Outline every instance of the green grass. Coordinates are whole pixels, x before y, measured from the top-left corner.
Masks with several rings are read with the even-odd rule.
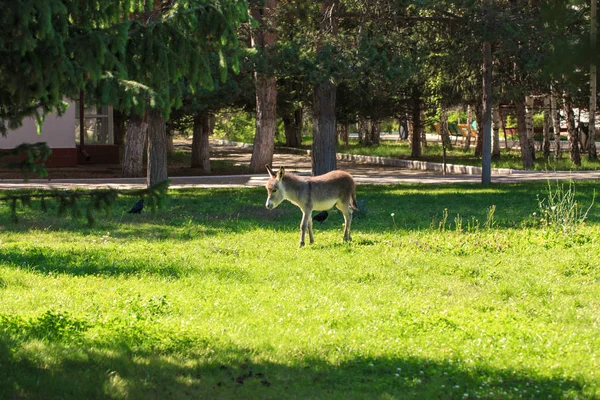
[[[359,145],[357,140],[350,140],[350,145],[347,149],[342,145],[337,145],[337,152],[352,154],[395,158],[410,159],[411,151],[407,141],[396,141],[384,140],[378,145],[369,146]],[[582,165],[578,167],[571,163],[568,153],[563,153],[562,158],[556,162],[552,159],[547,162],[543,159],[542,152],[537,151],[536,156],[536,161],[533,169],[539,171],[596,170],[600,168],[600,161],[589,161],[586,155],[582,155]],[[459,146],[453,146],[452,150],[447,150],[447,163],[464,165],[481,166],[481,158],[474,156],[474,142],[468,151],[461,147],[459,142]],[[492,160],[492,168],[498,168],[523,169],[520,150],[505,149],[503,142],[501,142],[501,157],[497,160]],[[440,144],[430,143],[423,151],[422,155],[418,160],[443,163],[443,148]],[[312,137],[303,137],[302,148],[310,149]]]
[[[342,243],[342,216],[334,211],[323,225],[315,225],[315,244],[298,250],[300,211],[288,202],[273,211],[264,210],[265,189],[172,190],[166,210],[129,216],[130,199],[119,200],[114,212],[90,229],[81,221],[41,214],[35,209],[20,211],[21,223],[11,224],[9,205],[0,204],[0,393],[2,398],[80,399],[85,398],[138,399],[192,398],[223,399],[362,399],[467,398],[600,398],[600,269],[599,265],[600,209],[595,203],[585,224],[575,226],[566,234],[535,222],[539,211],[537,195],[546,196],[546,183],[482,187],[467,185],[438,186],[406,185],[389,187],[358,186],[358,198],[364,212],[355,217],[352,244]],[[590,205],[596,183],[577,183],[577,204]]]

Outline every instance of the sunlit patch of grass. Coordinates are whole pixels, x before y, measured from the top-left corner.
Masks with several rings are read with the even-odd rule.
[[[411,159],[411,149],[407,141],[400,141],[382,140],[378,145],[366,146],[359,144],[357,140],[351,140],[349,148],[339,144],[336,152],[363,155],[407,159]],[[554,161],[552,157],[548,160],[543,159],[541,152],[537,152],[534,170],[541,171],[597,170],[600,166],[600,161],[591,161],[583,156],[581,166],[575,166],[565,153],[560,160]],[[468,151],[459,144],[447,150],[446,163],[451,164],[481,166],[481,157],[474,157],[474,143]],[[520,150],[516,149],[507,149],[501,146],[501,157],[496,160],[492,160],[492,168],[498,168],[523,169]],[[417,160],[443,163],[443,147],[437,143],[430,143],[422,149],[422,155]],[[303,143],[304,147],[310,148],[309,144]]]
[[[585,222],[565,236],[534,222],[532,215],[539,207],[537,196],[546,192],[546,183],[480,187],[469,185],[436,186],[406,185],[389,187],[358,186],[358,199],[367,211],[353,222],[353,243],[342,242],[342,215],[334,210],[324,224],[315,225],[315,244],[297,250],[300,214],[295,206],[285,203],[272,212],[263,210],[265,189],[171,190],[167,208],[155,214],[128,215],[128,199],[118,201],[112,214],[90,229],[84,221],[56,217],[52,206],[46,216],[34,210],[20,210],[20,224],[11,224],[8,205],[0,205],[0,393],[9,398],[351,398],[549,398],[592,398],[600,396],[598,317],[599,313],[600,271],[593,255],[599,252],[599,208],[594,203]],[[594,189],[593,183],[577,183],[576,202],[590,205]]]

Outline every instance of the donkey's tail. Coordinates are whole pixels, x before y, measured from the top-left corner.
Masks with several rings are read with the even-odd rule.
[[[353,192],[351,197],[350,206],[353,209],[357,211],[359,211],[359,209],[357,203],[356,196],[355,192]]]

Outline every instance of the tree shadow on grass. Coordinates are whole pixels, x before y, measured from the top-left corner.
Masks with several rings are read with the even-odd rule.
[[[133,259],[115,260],[112,252],[101,249],[95,249],[93,255],[83,249],[79,251],[72,250],[68,252],[39,248],[22,249],[10,248],[3,248],[0,257],[0,264],[12,268],[17,268],[43,274],[54,273],[76,276],[96,275],[109,276],[153,275],[171,278],[180,278],[192,272],[187,268],[179,264],[177,260],[168,259],[158,262],[152,262],[152,260],[141,260]],[[201,267],[195,266],[192,273],[201,279],[207,277],[212,277],[225,281],[235,280],[244,282],[248,280],[248,273],[234,266],[230,267]]]
[[[170,399],[364,399],[373,398],[396,399],[458,399],[482,397],[487,398],[593,398],[595,392],[585,394],[582,382],[556,377],[544,377],[522,370],[498,370],[483,365],[467,367],[463,364],[419,358],[369,357],[350,357],[345,361],[333,364],[319,358],[303,358],[299,356],[285,364],[252,360],[269,359],[260,355],[260,351],[215,343],[207,344],[211,351],[183,359],[174,354],[162,354],[132,350],[116,335],[110,346],[36,342],[36,352],[24,349],[6,335],[0,334],[0,391],[3,399],[81,399],[85,398]]]
[[[265,194],[262,188],[252,189],[184,190],[173,193],[166,209],[153,215],[149,213],[133,216],[124,213],[105,218],[100,218],[95,228],[87,228],[85,220],[71,221],[33,211],[25,216],[19,224],[10,223],[9,207],[0,208],[0,224],[5,231],[16,232],[31,229],[38,229],[87,233],[110,231],[113,237],[158,240],[168,239],[185,241],[221,233],[241,233],[268,227],[285,230],[297,230],[302,215],[297,207],[286,202],[274,210],[267,210],[264,206]],[[532,223],[532,212],[540,211],[537,196],[544,198],[548,185],[543,182],[533,185],[497,185],[489,187],[464,184],[460,185],[423,185],[359,186],[357,190],[358,202],[362,209],[354,215],[353,232],[396,232],[400,230],[420,230],[436,227],[447,211],[449,225],[458,216],[466,223],[470,221],[483,225],[488,217],[491,206],[495,206],[494,223],[495,229],[514,229]],[[585,209],[591,203],[593,186],[590,182],[577,183],[580,203]],[[325,229],[338,228],[342,221],[341,216],[334,208],[332,216],[320,228]],[[586,220],[590,225],[600,222],[600,202],[596,202]]]

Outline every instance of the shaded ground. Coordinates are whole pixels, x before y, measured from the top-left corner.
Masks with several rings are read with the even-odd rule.
[[[240,147],[226,146],[211,146],[211,155],[212,171],[209,175],[234,175],[247,173],[247,166],[252,149],[245,149]],[[82,179],[113,178],[121,178],[121,166],[117,164],[105,165],[80,165],[70,168],[48,168],[48,179]],[[207,175],[199,168],[191,168],[189,162],[189,154],[191,151],[191,140],[178,140],[175,144],[177,153],[169,157],[168,168],[168,176],[188,176]],[[19,171],[7,169],[0,169],[0,179],[24,179],[23,174]],[[241,162],[241,165],[233,165]],[[35,178],[33,175],[29,178]]]
[[[175,143],[176,152],[169,160],[169,176],[171,180],[171,188],[198,187],[234,187],[263,186],[268,178],[267,173],[251,175],[247,172],[251,156],[251,148],[228,145],[211,145],[211,174],[205,175],[201,169],[189,167],[190,140],[180,140]],[[124,189],[146,187],[146,178],[121,178],[120,166],[96,166],[91,165],[74,168],[63,168],[49,169],[49,177],[42,179],[31,178],[25,185],[22,174],[14,171],[0,171],[0,189],[14,189],[37,188],[43,189],[62,188],[85,188],[89,189],[110,187]],[[453,174],[444,175],[438,171],[421,170],[371,164],[359,164],[355,162],[337,160],[338,169],[343,169],[351,173],[358,184],[438,183],[481,183],[481,175]],[[492,173],[492,183],[511,183],[527,181],[566,180],[600,180],[600,171],[521,171],[513,170],[508,173]],[[307,175],[311,174],[311,158],[304,154],[286,154],[276,150],[273,161],[274,167],[285,166],[288,171]]]

